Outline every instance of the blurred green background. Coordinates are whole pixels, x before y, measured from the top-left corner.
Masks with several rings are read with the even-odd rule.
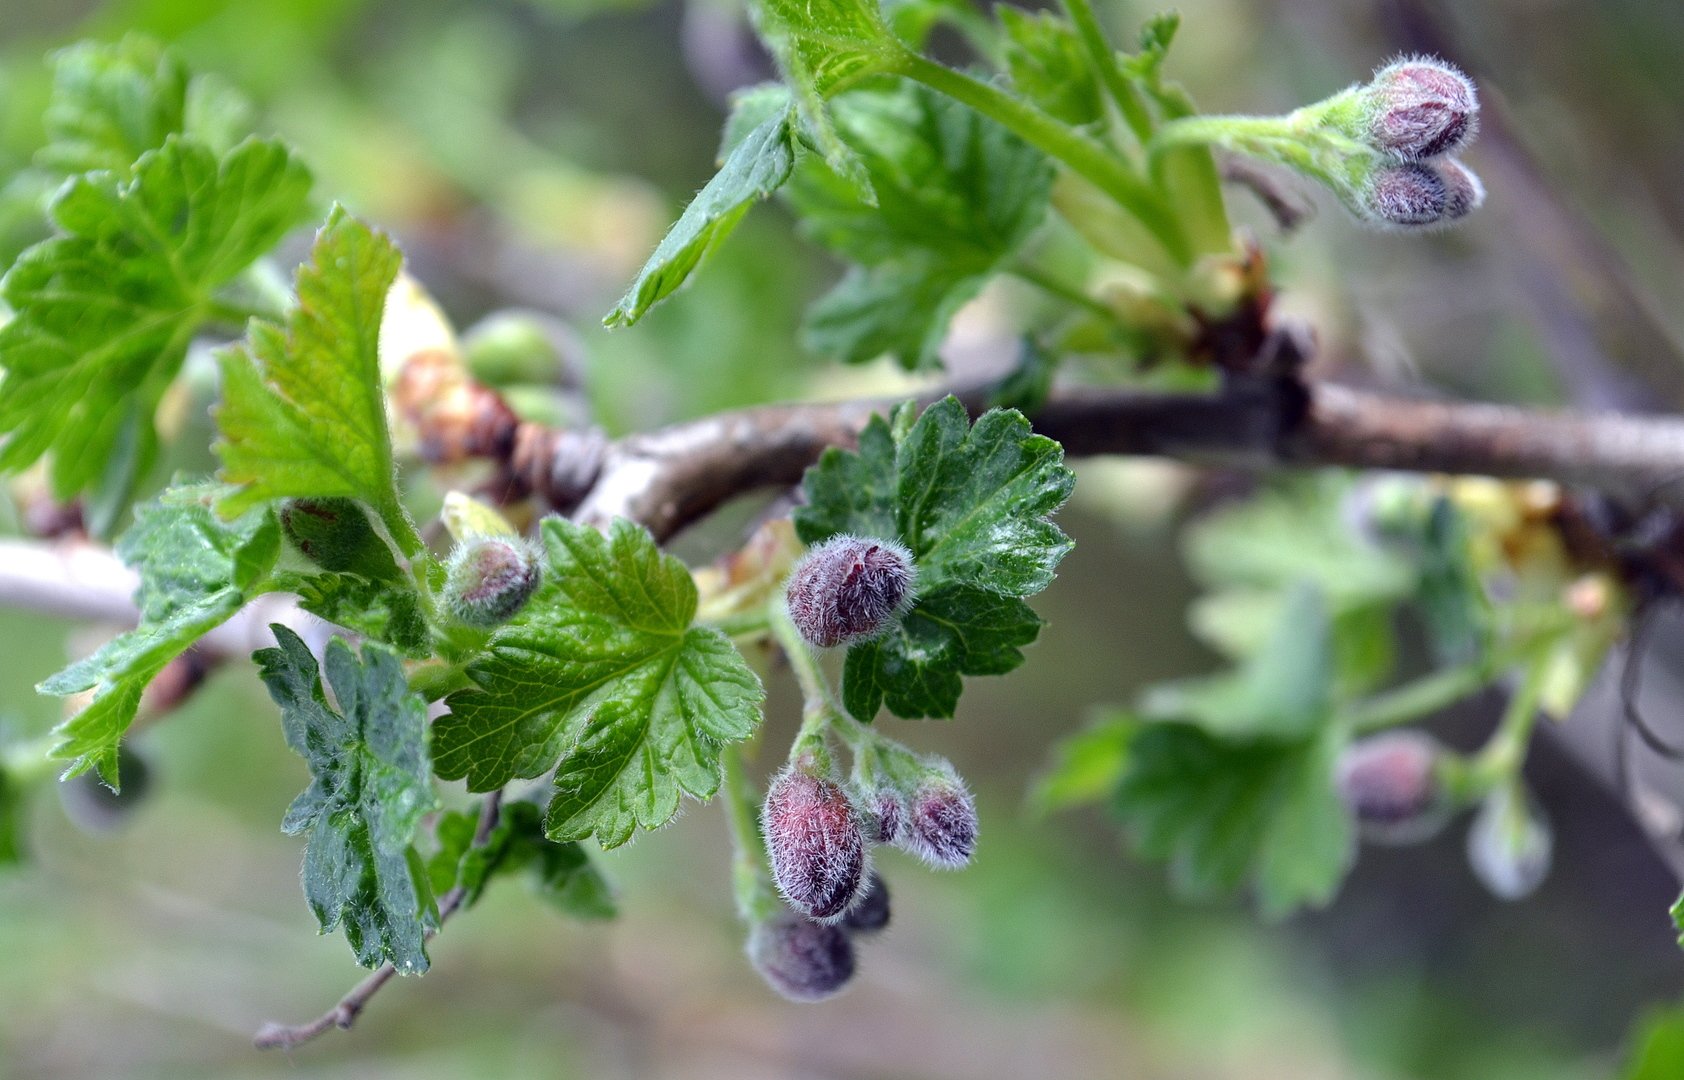
[[[863,974],[846,997],[817,1007],[784,1005],[747,968],[730,906],[726,827],[717,808],[693,806],[676,825],[602,857],[624,909],[615,924],[570,924],[509,883],[437,938],[431,975],[387,988],[357,1026],[286,1056],[258,1054],[248,1040],[261,1021],[306,1019],[360,977],[341,938],[317,938],[297,885],[300,844],[277,831],[281,812],[306,779],[251,671],[230,669],[137,743],[154,764],[155,792],[115,834],[79,830],[45,790],[29,806],[33,863],[0,878],[0,1077],[954,1077],[1537,1080],[1614,1076],[1635,1016],[1684,993],[1684,965],[1664,913],[1676,886],[1605,793],[1542,745],[1531,774],[1558,830],[1557,870],[1536,898],[1515,906],[1489,899],[1466,874],[1458,833],[1420,849],[1370,849],[1331,910],[1268,927],[1241,906],[1186,906],[1097,814],[1033,815],[1025,797],[1054,740],[1147,681],[1210,666],[1182,623],[1192,591],[1175,549],[1181,470],[1156,463],[1089,463],[1064,522],[1079,544],[1039,607],[1052,624],[1019,674],[976,684],[953,724],[894,724],[897,737],[950,756],[979,791],[984,839],[972,870],[934,876],[893,852],[881,860],[896,897],[893,930],[863,949]],[[775,206],[752,215],[694,286],[633,330],[607,334],[596,324],[684,200],[710,175],[725,90],[766,73],[730,0],[4,0],[0,14],[0,176],[12,175],[37,144],[48,50],[79,38],[145,30],[246,90],[317,168],[322,190],[396,233],[419,276],[462,327],[501,306],[534,307],[567,321],[594,418],[617,432],[766,399],[876,391],[900,382],[887,369],[827,370],[798,351],[798,313],[836,273]],[[1587,265],[1476,145],[1469,159],[1493,181],[1490,209],[1460,233],[1408,240],[1359,231],[1331,205],[1287,241],[1239,194],[1240,216],[1265,236],[1290,310],[1314,319],[1330,362],[1471,397],[1538,402],[1583,398],[1584,355],[1612,355],[1616,382],[1644,376],[1674,405],[1681,368],[1642,343],[1675,344],[1684,305],[1642,304],[1642,325],[1605,303],[1608,265],[1621,267],[1639,296],[1670,296],[1684,266],[1683,6],[1658,0],[1511,0],[1455,5],[1433,8],[1481,86],[1509,106],[1522,144],[1613,263]],[[1190,0],[1171,67],[1209,111],[1277,111],[1324,96],[1420,39],[1402,6],[1329,0]],[[74,627],[0,614],[0,715],[15,738],[46,730],[60,707],[29,687],[95,639]],[[951,353],[956,365],[1003,355],[1015,294],[994,289],[961,318]],[[0,265],[40,227],[16,191],[0,199]],[[1476,739],[1493,718],[1477,701],[1442,723],[1450,740]],[[775,679],[768,744],[792,730],[797,702]],[[1133,2],[1108,8],[1121,35],[1152,10]],[[680,548],[694,559],[711,555],[705,535]]]

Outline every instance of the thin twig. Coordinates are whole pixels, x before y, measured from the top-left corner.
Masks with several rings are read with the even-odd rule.
[[[272,1022],[264,1025],[254,1037],[254,1045],[260,1049],[292,1049],[314,1039],[332,1028],[349,1029],[374,995],[397,973],[391,963],[386,963],[360,982],[331,1008],[310,1022],[297,1025],[287,1025]],[[494,790],[481,803],[480,815],[470,850],[484,847],[499,820],[502,790]],[[460,908],[466,898],[466,889],[458,883],[440,899],[438,906],[439,928]],[[426,935],[429,939],[439,931],[435,928]]]

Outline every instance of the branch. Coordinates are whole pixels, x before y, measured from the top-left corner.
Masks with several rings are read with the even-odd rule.
[[[304,1024],[288,1025],[272,1022],[264,1025],[254,1037],[254,1045],[260,1049],[293,1049],[316,1038],[332,1028],[349,1029],[374,995],[397,974],[391,963],[386,963],[364,979],[322,1015]],[[481,804],[480,815],[470,850],[484,848],[499,819],[503,791],[496,790],[489,793]],[[441,898],[438,905],[438,928],[462,907],[467,890],[459,883]],[[435,928],[426,934],[429,939],[439,931]]]

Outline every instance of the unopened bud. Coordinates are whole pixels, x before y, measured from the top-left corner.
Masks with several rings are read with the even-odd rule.
[[[1439,172],[1428,165],[1417,163],[1383,164],[1373,169],[1360,195],[1360,208],[1364,216],[1375,223],[1410,228],[1437,224],[1446,218],[1450,197],[1445,180]]]
[[[900,845],[933,867],[957,869],[967,865],[974,853],[978,831],[978,819],[974,801],[957,774],[950,771],[932,772],[918,787],[911,798],[908,826]]]
[[[866,843],[859,815],[842,787],[829,778],[790,768],[781,772],[771,785],[763,808],[762,825],[776,885],[795,910],[814,919],[836,919],[848,909],[861,885],[866,863]]]
[[[1479,107],[1474,83],[1457,69],[1439,60],[1409,59],[1395,62],[1378,72],[1367,88],[1368,113],[1367,138],[1375,148],[1406,161],[1418,161],[1452,153],[1470,143],[1477,131]]]
[[[398,571],[388,545],[376,534],[363,508],[353,500],[342,498],[300,498],[288,500],[281,508],[279,518],[283,531],[296,548],[315,564],[329,571],[355,573],[371,579],[392,578]]]
[[[1447,221],[1460,219],[1483,204],[1485,193],[1484,186],[1475,173],[1456,160],[1448,159],[1434,162],[1433,166],[1444,182],[1446,194],[1444,216]]]
[[[907,810],[904,798],[893,789],[883,788],[872,792],[865,802],[868,811],[865,824],[868,839],[874,844],[895,844],[903,837],[907,826]]]
[[[839,925],[849,931],[858,934],[872,934],[883,930],[890,921],[890,899],[886,885],[881,876],[874,871],[853,907],[849,909]]]
[[[1438,771],[1443,750],[1434,738],[1416,731],[1396,731],[1365,738],[1343,749],[1336,766],[1335,783],[1340,798],[1357,822],[1364,839],[1383,844],[1406,844],[1422,842],[1436,833],[1448,820],[1449,808]]]
[[[1531,894],[1547,876],[1552,862],[1553,834],[1548,822],[1520,784],[1502,785],[1484,800],[1468,834],[1468,858],[1475,876],[1497,897],[1507,900],[1520,900]]]
[[[815,1002],[835,995],[849,982],[855,971],[855,953],[848,933],[839,926],[816,922],[791,911],[784,911],[767,921],[757,923],[751,928],[747,949],[751,963],[773,989],[790,1001]]]
[[[490,628],[509,620],[527,601],[539,585],[541,573],[538,561],[520,539],[501,537],[481,537],[459,545],[451,556],[444,596],[449,609],[455,618],[471,626]]]
[[[829,648],[870,638],[885,630],[911,599],[914,573],[911,553],[902,545],[892,540],[839,535],[815,545],[795,567],[786,590],[786,602],[792,620],[805,640],[816,647]]]

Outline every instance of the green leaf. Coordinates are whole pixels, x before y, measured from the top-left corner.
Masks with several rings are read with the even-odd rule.
[[[905,50],[884,22],[876,0],[759,0],[755,7],[761,33],[781,62],[788,80],[802,94],[819,101],[863,78],[893,69]]]
[[[222,478],[239,489],[218,504],[223,513],[235,513],[270,500],[287,497],[356,498],[374,509],[402,554],[415,556],[425,548],[399,499],[379,368],[378,343],[385,299],[403,259],[393,242],[335,206],[316,239],[310,262],[299,269],[296,282],[297,302],[285,328],[257,319],[250,324],[247,344],[222,353],[223,401],[217,411]]]
[[[1675,1005],[1650,1010],[1641,1021],[1628,1061],[1619,1075],[1621,1080],[1675,1080],[1684,1074],[1684,1007]]]
[[[858,154],[875,197],[875,206],[859,196],[855,184],[816,164],[798,171],[788,190],[808,235],[859,265],[811,311],[806,331],[809,348],[852,362],[864,362],[890,352],[907,368],[932,366],[951,315],[979,291],[990,275],[1026,241],[1045,214],[1053,172],[1042,154],[989,120],[928,88],[907,84],[894,91],[856,91],[836,100],[834,110],[841,139]]]
[[[51,212],[60,234],[25,251],[0,283],[0,297],[16,314],[0,331],[0,364],[7,370],[0,398],[0,431],[10,435],[0,455],[0,468],[15,472],[52,450],[54,494],[66,499],[98,483],[127,487],[155,444],[151,419],[193,336],[208,318],[212,295],[270,249],[303,218],[311,181],[304,166],[279,143],[249,140],[220,158],[202,144],[171,136],[160,149],[142,155],[127,178],[101,171],[73,179],[56,197]],[[130,428],[138,428],[141,452],[129,455],[132,464],[116,481],[103,475]]]
[[[1029,12],[1001,5],[995,13],[1006,35],[1005,60],[1013,85],[1022,95],[1059,120],[1071,125],[1086,125],[1102,119],[1106,113],[1102,91],[1077,32],[1067,19],[1051,12]]]
[[[482,846],[472,844],[478,825],[478,812],[452,811],[440,816],[435,832],[440,848],[428,861],[433,891],[438,896],[459,885],[464,891],[464,907],[475,904],[492,878],[530,871],[532,883],[542,897],[561,912],[582,919],[612,918],[618,912],[612,888],[592,863],[581,844],[552,842],[545,837],[542,812],[536,804],[524,801],[504,802],[496,825]]]
[[[406,582],[376,581],[356,574],[331,572],[308,574],[288,572],[276,575],[271,586],[273,590],[296,594],[303,609],[327,621],[356,633],[391,645],[407,656],[423,658],[430,654],[429,628],[422,599],[417,591]]]
[[[1234,671],[1208,677],[1158,684],[1145,695],[1140,710],[1151,717],[1192,721],[1215,735],[1298,737],[1310,734],[1325,724],[1331,708],[1334,682],[1334,650],[1330,620],[1319,590],[1303,584],[1291,590],[1267,643]]]
[[[616,519],[607,538],[590,528],[551,517],[542,528],[546,564],[543,585],[518,616],[495,633],[484,656],[467,671],[475,686],[449,696],[450,714],[436,723],[437,770],[444,779],[467,778],[470,790],[488,790],[559,767],[546,830],[553,840],[582,840],[594,834],[606,848],[625,842],[636,827],[657,828],[675,816],[681,791],[706,800],[720,785],[720,746],[747,738],[757,726],[763,690],[731,643],[716,630],[692,626],[697,600],[695,585],[683,563],[660,552],[646,529]]]
[[[133,33],[117,43],[81,42],[53,54],[53,92],[43,118],[48,142],[36,155],[38,165],[66,174],[103,170],[125,175],[144,152],[161,147],[170,135],[189,135],[220,155],[231,149],[250,129],[250,105],[236,91],[212,77],[193,77],[183,63],[156,41]]]
[[[410,692],[398,657],[376,645],[364,645],[360,659],[340,638],[329,640],[322,666],[337,709],[328,703],[313,655],[298,636],[278,623],[272,627],[279,645],[253,653],[262,678],[281,711],[286,740],[311,768],[312,785],[289,806],[281,828],[289,835],[308,833],[302,877],[306,898],[324,933],[341,926],[360,964],[371,968],[388,961],[403,975],[427,970],[426,934],[437,922],[426,876],[411,845],[422,817],[437,807],[429,770],[425,704]]]
[[[1114,802],[1144,856],[1170,860],[1177,885],[1193,895],[1207,897],[1230,893],[1250,882],[1265,916],[1279,918],[1301,907],[1325,905],[1335,893],[1354,856],[1354,830],[1332,784],[1333,762],[1341,742],[1332,727],[1310,738],[1291,741],[1221,739],[1191,724],[1163,723],[1144,727],[1129,745],[1127,767]]]
[[[715,175],[687,207],[656,248],[624,296],[603,321],[608,328],[633,325],[656,304],[677,290],[713,248],[725,240],[754,202],[765,200],[789,179],[794,161],[791,109],[787,106],[762,121],[731,150]]]
[[[809,545],[841,533],[897,539],[914,554],[918,599],[899,625],[882,637],[850,649],[842,684],[846,706],[858,717],[869,720],[886,700],[894,714],[910,718],[952,716],[961,690],[960,675],[1002,674],[1022,662],[1020,648],[1035,639],[1041,621],[1021,599],[1050,585],[1056,565],[1072,545],[1048,518],[1068,497],[1074,482],[1056,442],[1032,433],[1027,419],[1013,410],[992,410],[971,424],[961,403],[951,396],[929,407],[911,424],[909,408],[897,415],[899,436],[878,416],[862,431],[859,451],[828,450],[802,481],[808,502],[794,513],[798,536]]]
[[[1123,776],[1129,761],[1129,746],[1141,726],[1139,719],[1127,713],[1113,713],[1102,717],[1088,727],[1055,744],[1052,762],[1035,782],[1030,795],[1030,804],[1042,813],[1098,802],[1107,798],[1115,791]]]
[[[279,551],[279,530],[267,509],[259,509],[226,523],[210,507],[220,490],[211,484],[169,488],[151,505],[139,509],[135,526],[122,538],[117,551],[142,577],[135,599],[141,611],[141,625],[39,684],[39,692],[61,696],[93,690],[90,705],[56,729],[61,738],[53,754],[71,760],[66,779],[94,768],[109,786],[118,788],[118,745],[136,715],[142,692],[163,667],[240,609],[249,598],[262,590]]]
[[[0,869],[22,862],[26,856],[26,822],[24,814],[24,798],[25,790],[0,769]]]

